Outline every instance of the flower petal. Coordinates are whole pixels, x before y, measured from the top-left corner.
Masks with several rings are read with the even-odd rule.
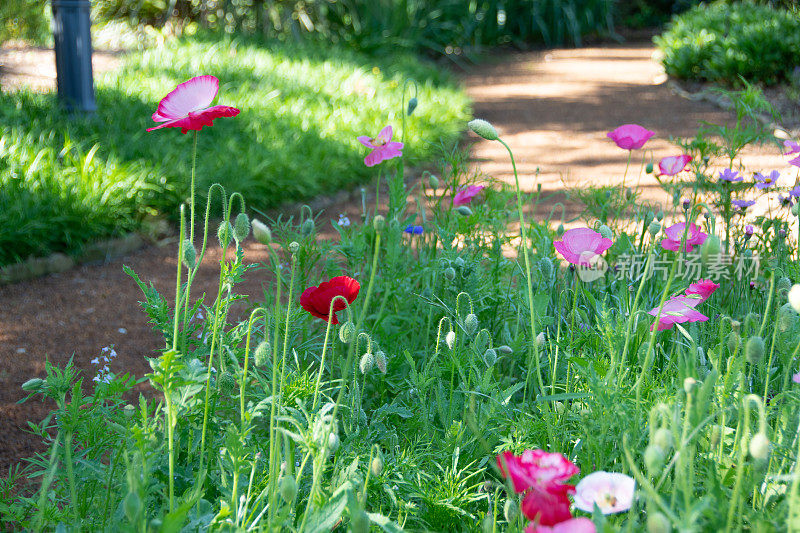
[[[153,117],[156,121],[155,114],[162,118],[157,121],[166,120],[171,120],[187,116],[192,112],[207,108],[218,94],[219,82],[217,78],[209,75],[195,77],[180,84],[160,101],[158,108]]]

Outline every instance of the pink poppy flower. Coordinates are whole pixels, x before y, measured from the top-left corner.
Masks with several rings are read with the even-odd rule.
[[[367,167],[371,167],[376,165],[383,161],[402,156],[402,151],[404,144],[400,142],[392,142],[393,132],[392,126],[390,125],[383,128],[376,138],[372,138],[365,136],[356,137],[358,141],[365,146],[373,150],[365,157],[364,162]]]
[[[699,303],[706,301],[720,286],[719,284],[707,279],[702,279],[689,285],[685,292],[686,296],[691,298],[695,298],[699,297]]]
[[[232,117],[240,114],[240,109],[222,105],[210,106],[219,91],[219,82],[216,77],[208,75],[193,78],[179,85],[160,101],[157,111],[152,115],[153,121],[162,123],[146,130],[151,131],[162,128],[169,127],[181,128],[182,133],[186,134],[190,130],[200,131],[203,126],[212,126],[214,119],[222,117]]]
[[[537,448],[537,450],[525,450],[521,456],[516,456],[511,452],[504,452],[497,457],[497,464],[504,478],[510,477],[515,491],[520,493],[532,487],[562,482],[579,473],[579,468],[560,453],[549,453]]]
[[[684,154],[684,155],[665,157],[658,163],[660,174],[668,176],[674,176],[683,171],[688,163],[692,160],[691,156]]]
[[[670,299],[665,302],[661,310],[660,317],[657,327],[658,332],[671,328],[673,324],[680,323],[701,321],[708,321],[707,317],[693,308],[700,303],[699,299],[689,298],[685,296],[679,296]],[[660,308],[656,307],[647,313],[653,316],[657,316]],[[654,323],[651,327],[651,331],[655,325]]]
[[[453,205],[457,207],[458,206],[466,205],[470,204],[472,200],[478,193],[486,187],[483,185],[472,185],[465,188],[460,189],[455,195],[453,199]]]
[[[790,140],[785,140],[783,144],[788,150],[784,155],[789,155],[797,153],[800,153],[800,143],[797,143]]]
[[[685,223],[678,223],[666,228],[665,227],[666,238],[661,241],[662,248],[673,251],[677,251],[681,250],[681,241],[684,237]],[[697,246],[701,245],[706,239],[708,235],[701,231],[700,227],[695,224],[691,223],[686,236],[686,241],[684,247],[685,251],[690,252]]]
[[[569,494],[574,492],[574,487],[570,485],[556,484],[552,484],[544,486],[538,486],[528,491],[522,500],[521,507],[522,512],[529,520],[533,520],[544,526],[553,526],[571,519]]]
[[[773,170],[769,175],[765,175],[759,172],[754,174],[755,187],[761,190],[768,188],[777,184],[780,174],[777,170]]]
[[[794,166],[800,167],[800,156],[796,157],[796,158],[789,160],[789,164],[793,165]]]
[[[619,147],[626,150],[640,149],[656,133],[636,124],[625,124],[607,133],[607,137],[611,138],[616,144]]]
[[[593,513],[595,503],[603,514],[613,514],[628,510],[632,505],[636,480],[626,474],[597,471],[586,476],[576,485],[574,500],[576,508],[589,513]]]
[[[588,228],[575,228],[566,231],[563,235],[561,240],[553,243],[556,250],[570,263],[583,266],[591,266],[591,259],[601,254],[613,245],[612,239],[605,238],[599,233]]]
[[[536,525],[532,521],[525,530],[525,533],[596,533],[596,528],[594,524],[589,518],[583,517],[569,519],[552,526]]]

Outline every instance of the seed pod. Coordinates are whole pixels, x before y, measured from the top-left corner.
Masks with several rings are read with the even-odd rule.
[[[505,355],[508,355],[513,354],[513,350],[510,346],[506,345],[502,345],[497,348],[497,351]]]
[[[374,366],[375,360],[373,354],[367,351],[361,358],[359,364],[359,368],[362,374],[366,374],[370,372]]]
[[[254,238],[260,243],[265,245],[269,245],[272,240],[272,236],[270,228],[265,224],[256,219],[252,219],[252,230]]]
[[[757,335],[749,338],[745,347],[745,355],[748,361],[753,364],[757,363],[764,357],[765,349],[765,344],[762,337]]]
[[[445,338],[445,342],[449,349],[453,350],[456,339],[456,335],[455,332],[451,330],[446,334]]]
[[[510,498],[505,500],[503,511],[504,517],[509,524],[515,520],[519,514],[519,507],[516,501]]]
[[[644,457],[644,461],[648,471],[652,475],[657,475],[664,464],[665,458],[665,454],[664,450],[657,446],[650,444],[645,450]]]
[[[613,234],[612,230],[606,225],[604,224],[599,227],[599,233],[605,238],[609,239],[613,239]]]
[[[132,523],[136,522],[142,510],[142,503],[140,498],[136,492],[129,492],[123,500],[123,509],[126,516]]]
[[[668,518],[663,514],[659,512],[652,513],[648,513],[647,522],[647,533],[671,533],[672,529],[672,526]]]
[[[387,370],[387,366],[388,360],[386,354],[382,351],[379,350],[376,354],[375,359],[375,364],[376,366],[382,374],[386,374]]]
[[[373,228],[374,228],[376,232],[382,232],[385,228],[386,223],[385,219],[382,215],[378,215],[374,217],[373,222]]]
[[[479,324],[477,316],[471,313],[466,316],[464,323],[465,331],[471,336],[477,331]]]
[[[279,485],[280,494],[283,500],[288,504],[293,503],[297,493],[297,485],[295,480],[293,476],[287,474],[287,475],[282,476]]]
[[[418,105],[418,100],[415,96],[408,100],[407,113],[408,116],[412,115],[414,111]]]
[[[758,432],[750,441],[748,449],[751,456],[758,460],[765,460],[769,453],[770,443],[768,437],[762,432]]]
[[[370,465],[370,469],[373,476],[379,476],[382,472],[384,465],[384,463],[379,454],[373,458]]]
[[[220,391],[225,395],[231,395],[234,391],[236,384],[236,382],[234,377],[229,371],[225,371],[220,374],[218,379],[219,387]]]
[[[338,333],[340,341],[343,343],[348,344],[354,339],[355,333],[355,326],[350,320],[341,326]]]
[[[221,248],[226,248],[230,243],[233,237],[234,227],[226,220],[221,222],[218,228],[217,234],[219,243]]]
[[[196,264],[197,253],[195,247],[190,239],[184,239],[182,246],[182,261],[185,266],[189,269],[195,268]]]
[[[729,353],[733,354],[738,348],[740,344],[740,338],[739,334],[735,331],[731,331],[728,335],[726,344],[728,349]]]
[[[237,215],[234,222],[234,239],[238,242],[242,242],[249,236],[251,228],[250,220],[247,214],[242,212]]]
[[[497,353],[494,349],[490,348],[485,351],[483,355],[483,359],[487,367],[492,367],[495,363],[497,359]]]
[[[270,355],[272,351],[269,341],[264,340],[257,347],[254,354],[254,361],[256,366],[260,368],[264,368],[269,360]]]
[[[460,215],[467,217],[468,216],[472,216],[473,212],[469,207],[465,205],[462,205],[457,207],[456,212]]]
[[[468,123],[468,127],[475,133],[486,140],[492,141],[500,139],[498,133],[492,124],[485,120],[481,119],[473,119]]]
[[[444,270],[444,274],[445,278],[449,281],[453,281],[454,280],[456,276],[456,272],[454,268],[452,267],[448,267]]]
[[[429,177],[429,183],[431,188],[435,190],[439,188],[440,183],[438,177],[432,174]]]

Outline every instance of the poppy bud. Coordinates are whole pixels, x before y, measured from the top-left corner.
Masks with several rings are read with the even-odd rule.
[[[376,232],[381,232],[384,230],[386,222],[385,223],[385,219],[382,215],[378,215],[374,217],[373,222],[373,228],[374,228]]]
[[[447,333],[445,338],[445,342],[449,349],[453,349],[456,340],[456,336],[455,332],[451,330]]]
[[[660,427],[662,428],[657,429],[653,437],[652,444],[657,446],[666,451],[671,449],[673,445],[673,437],[671,432],[665,427]]]
[[[309,237],[314,233],[315,227],[314,221],[309,218],[304,220],[300,228],[302,236]]]
[[[494,365],[497,359],[497,353],[494,349],[490,348],[485,351],[483,355],[483,359],[488,368]]]
[[[800,206],[800,204],[793,204],[790,209],[791,214],[795,216],[798,216],[799,210],[800,208],[797,206]]]
[[[544,332],[543,331],[538,333],[535,339],[535,342],[537,347],[541,347],[545,343],[546,337]]]
[[[338,333],[340,339],[342,343],[348,344],[352,341],[355,334],[355,326],[350,320],[341,326]]]
[[[297,485],[295,480],[293,476],[289,475],[283,475],[279,482],[279,488],[280,494],[282,498],[287,504],[291,504],[294,500],[297,493]]]
[[[783,228],[781,228],[778,232],[778,237],[782,239],[786,237],[786,230]]]
[[[408,102],[407,113],[408,116],[412,115],[418,104],[418,101],[416,97],[412,97]]]
[[[379,350],[376,354],[375,359],[375,364],[381,373],[386,374],[387,370],[387,366],[388,360],[386,355],[384,352]]]
[[[499,139],[498,131],[487,121],[482,119],[473,119],[468,123],[468,127],[475,133],[486,140],[493,141]]]
[[[298,252],[300,247],[299,243],[295,241],[293,241],[289,244],[288,248],[290,252],[290,253],[294,254]]]
[[[687,395],[690,394],[697,384],[697,380],[692,377],[688,377],[684,379],[684,381],[683,386],[684,390]]]
[[[768,456],[770,444],[768,437],[763,432],[759,432],[751,439],[748,447],[750,455],[755,459],[762,460]]]
[[[182,261],[188,269],[193,269],[196,265],[196,261],[197,253],[195,247],[190,239],[184,239],[182,246]]]
[[[250,232],[251,228],[249,217],[246,213],[243,212],[238,214],[234,222],[234,239],[238,242],[242,242],[246,239]]]
[[[551,279],[554,267],[552,260],[548,257],[543,257],[539,262],[539,267],[541,271],[544,278],[547,279]]]
[[[428,182],[430,185],[432,190],[433,189],[438,189],[439,187],[439,178],[438,178],[432,174],[428,177]]]
[[[262,341],[257,347],[255,351],[254,357],[255,365],[258,367],[262,367],[266,366],[268,360],[271,352],[271,344],[267,341]]]
[[[682,206],[684,210],[688,210],[689,209],[691,205],[691,201],[688,199],[684,199],[682,202]]]
[[[331,431],[328,438],[328,448],[331,453],[335,453],[339,446],[340,442],[339,438],[337,434]]]
[[[787,298],[788,292],[791,288],[792,284],[788,277],[782,276],[777,283],[777,288],[778,294],[783,298]]]
[[[45,385],[45,381],[40,378],[34,378],[27,381],[22,384],[22,389],[27,392],[37,392]]]
[[[465,205],[461,205],[456,209],[457,213],[465,217],[470,216],[474,213],[473,212],[469,207]]]
[[[564,235],[565,229],[563,225],[563,223],[560,223],[556,230],[556,232],[559,238],[560,237]]]
[[[483,533],[493,533],[495,528],[495,522],[492,514],[487,514],[483,519],[481,525],[481,529]]]
[[[461,257],[457,257],[453,262],[456,268],[463,269],[466,264],[465,260]]]
[[[755,364],[759,362],[764,357],[765,347],[764,341],[762,337],[757,335],[749,338],[745,347],[745,356],[750,363]]]
[[[510,346],[506,345],[501,345],[501,346],[497,348],[497,351],[503,354],[508,355],[513,354],[513,350]]]
[[[704,264],[708,264],[710,257],[714,256],[715,257],[719,254],[721,249],[721,245],[719,237],[715,235],[709,235],[701,246],[701,259]]]
[[[660,210],[660,211],[656,213],[656,220],[660,222],[663,220],[664,216],[664,212]]]
[[[729,353],[733,354],[738,348],[740,344],[740,338],[739,334],[735,331],[731,331],[728,335],[727,340],[727,346]]]
[[[605,238],[609,239],[613,239],[613,234],[612,230],[606,225],[604,224],[599,227],[599,233]]]
[[[737,320],[731,320],[730,324],[733,331],[737,331],[738,332],[741,326],[741,323]]]
[[[235,379],[231,373],[227,371],[223,371],[219,376],[218,381],[219,388],[221,392],[225,395],[231,395],[234,391],[236,383]]]
[[[452,267],[448,267],[444,270],[444,274],[445,278],[449,281],[453,281],[454,280],[456,276],[456,272],[454,268]]]
[[[778,313],[778,327],[781,332],[784,333],[794,328],[798,319],[798,315],[789,303],[787,303],[780,307]]]
[[[233,236],[233,227],[228,220],[224,220],[219,225],[217,234],[219,243],[221,248],[226,248],[230,243]]]
[[[270,228],[265,224],[256,219],[252,219],[252,229],[254,238],[260,243],[265,245],[269,245],[272,240],[272,236]]]
[[[476,315],[471,313],[466,316],[464,323],[465,330],[468,335],[474,335],[478,328],[479,324],[478,319]]]
[[[373,476],[379,476],[382,472],[384,465],[384,463],[379,454],[378,456],[374,457],[370,465],[370,469]]]
[[[657,474],[663,465],[665,460],[665,454],[664,450],[657,446],[650,444],[645,450],[644,457],[644,461],[648,471],[652,475]]]
[[[375,359],[372,353],[368,352],[361,357],[359,364],[359,368],[362,374],[366,374],[371,371],[375,363]]]
[[[505,500],[503,511],[504,517],[508,523],[512,523],[516,519],[519,514],[519,507],[516,501],[511,498]]]
[[[654,222],[649,223],[648,229],[649,233],[654,237],[661,231],[661,224],[658,222]]]
[[[796,312],[800,313],[800,285],[796,284],[789,290],[787,297],[789,303]]]
[[[671,533],[673,528],[668,518],[663,513],[657,512],[652,513],[648,513],[647,522],[647,533]]]
[[[644,215],[644,225],[647,226],[654,220],[655,216],[655,214],[651,211],[647,211]]]
[[[123,509],[126,516],[132,523],[137,522],[138,517],[142,510],[143,506],[140,498],[136,492],[129,492],[123,500]]]
[[[645,170],[647,174],[652,174],[653,172],[654,166],[652,162],[650,162],[646,165]]]

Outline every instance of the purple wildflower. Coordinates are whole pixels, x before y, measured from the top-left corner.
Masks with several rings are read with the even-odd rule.
[[[731,203],[738,207],[743,211],[744,211],[749,207],[753,206],[756,202],[753,200],[732,200],[732,202]]]
[[[732,182],[738,182],[744,179],[740,176],[739,176],[738,172],[731,169],[725,169],[719,173],[719,179],[723,181]]]
[[[777,170],[773,170],[769,175],[765,175],[759,172],[754,174],[755,184],[755,188],[762,190],[774,186],[779,178],[780,174]]]

